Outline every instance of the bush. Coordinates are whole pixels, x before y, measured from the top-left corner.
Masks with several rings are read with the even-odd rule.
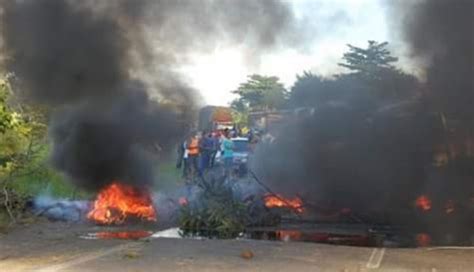
[[[66,197],[72,197],[75,193],[75,189],[64,181],[63,177],[51,169],[48,164],[49,148],[47,141],[47,118],[49,109],[28,104],[19,94],[13,91],[9,82],[15,79],[11,77],[4,80],[0,79],[0,214],[6,214],[13,221],[24,212],[28,199],[35,195],[48,190],[54,195]]]
[[[201,189],[195,198],[186,205],[181,207],[179,218],[179,224],[184,235],[200,235],[217,238],[234,238],[244,231],[250,220],[246,205],[240,200],[235,197],[230,186],[228,186],[222,179],[217,182],[214,180],[210,183],[201,184]]]

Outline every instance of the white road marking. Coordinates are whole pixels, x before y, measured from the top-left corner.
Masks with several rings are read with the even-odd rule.
[[[85,256],[75,258],[72,260],[57,264],[41,268],[34,271],[41,272],[54,272],[63,270],[68,268],[100,258],[129,248],[137,243],[129,243],[127,244],[123,244],[104,250],[98,251],[84,255]]]
[[[367,268],[371,269],[375,269],[379,268],[383,259],[385,252],[385,248],[379,249],[380,248],[375,248],[372,252],[368,261],[366,265]]]
[[[428,251],[437,250],[474,250],[474,247],[465,246],[467,247],[459,246],[442,246],[440,247],[435,247],[427,248]]]

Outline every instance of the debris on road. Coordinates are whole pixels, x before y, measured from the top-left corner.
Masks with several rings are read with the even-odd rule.
[[[248,260],[252,259],[254,256],[254,255],[253,251],[252,251],[248,249],[244,250],[243,250],[240,255],[241,258]]]
[[[135,251],[128,251],[123,255],[123,259],[136,259],[140,257],[142,255],[139,252]]]

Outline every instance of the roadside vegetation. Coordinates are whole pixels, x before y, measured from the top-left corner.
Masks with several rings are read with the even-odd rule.
[[[418,80],[412,75],[406,73],[395,66],[399,59],[390,53],[387,42],[368,41],[367,48],[357,47],[349,44],[347,52],[343,54],[339,66],[345,71],[329,77],[325,77],[306,71],[299,75],[293,86],[288,90],[283,86],[278,77],[273,76],[251,75],[246,82],[240,84],[239,88],[233,92],[238,97],[229,104],[240,116],[248,116],[248,112],[263,111],[271,111],[285,109],[294,109],[304,107],[317,107],[331,102],[344,100],[353,97],[360,100],[365,100],[368,107],[384,102],[405,99],[416,95],[419,87]]]
[[[214,177],[208,182],[201,183],[202,190],[197,194],[196,199],[182,206],[179,215],[179,225],[184,235],[199,235],[208,237],[225,239],[234,238],[243,232],[245,228],[250,221],[250,216],[247,207],[243,201],[235,197],[231,186],[226,185],[223,177],[218,178]]]
[[[21,95],[20,91],[14,91],[13,87],[15,79],[11,76],[4,76],[0,81],[0,226],[4,227],[21,219],[28,203],[34,196],[43,193],[48,193],[54,196],[63,197],[74,197],[78,192],[57,172],[48,165],[49,147],[46,136],[47,128],[48,109],[29,104]]]

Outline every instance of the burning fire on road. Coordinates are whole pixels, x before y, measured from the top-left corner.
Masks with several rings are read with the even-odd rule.
[[[304,212],[303,203],[302,199],[298,197],[295,197],[291,199],[284,198],[282,195],[278,194],[266,194],[264,197],[265,206],[268,208],[286,208],[294,211],[297,213],[302,213]]]
[[[156,212],[153,206],[150,195],[146,192],[138,189],[131,186],[122,184],[118,182],[114,182],[107,187],[100,191],[94,203],[93,208],[88,214],[87,218],[100,224],[121,224],[130,219],[139,219],[143,221],[157,221]]]
[[[431,210],[432,206],[432,201],[431,203],[430,197],[429,199],[426,195],[422,195],[418,197],[415,202],[416,207],[420,209],[421,211],[425,212]]]
[[[96,233],[95,236],[100,239],[139,239],[148,237],[152,235],[153,233],[149,231],[138,230],[136,231],[129,231],[109,232],[105,231]]]

